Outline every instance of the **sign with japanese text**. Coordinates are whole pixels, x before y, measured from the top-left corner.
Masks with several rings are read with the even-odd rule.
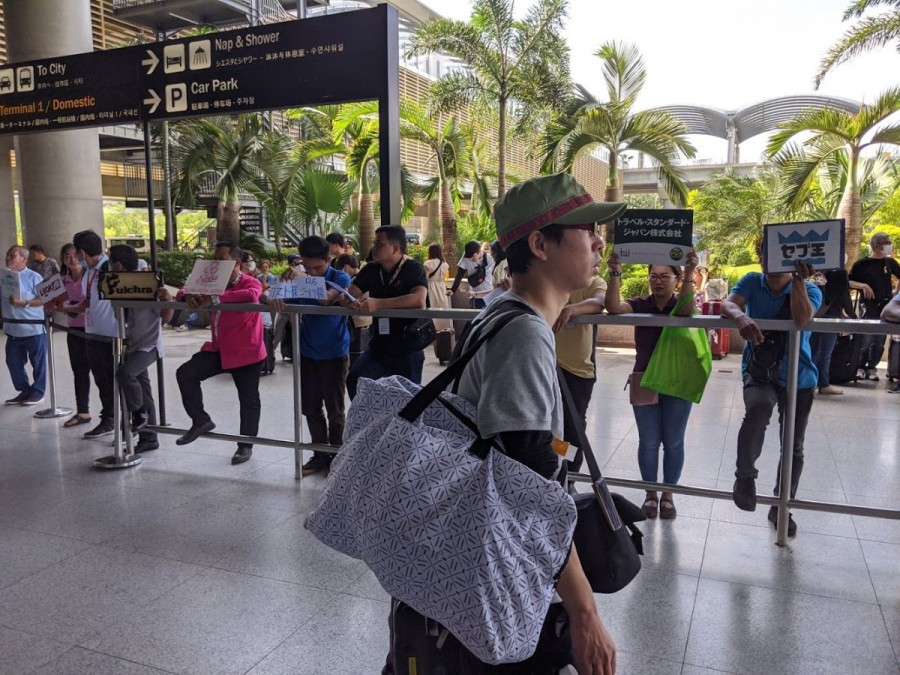
[[[821,271],[843,268],[844,263],[845,233],[845,221],[841,219],[805,222],[772,224],[765,225],[763,243],[763,266],[766,272],[773,274],[793,271],[796,262],[802,261]]]
[[[324,277],[300,276],[291,280],[283,281],[270,287],[269,295],[269,299],[298,299],[321,300],[326,299],[327,294],[326,283]]]
[[[115,272],[105,271],[100,273],[98,289],[101,298],[107,300],[138,300],[155,301],[158,289],[163,285],[162,273],[149,271],[123,272]]]
[[[21,300],[21,290],[19,272],[10,269],[6,269],[0,278],[0,292],[4,298],[11,298],[14,300]]]
[[[66,294],[66,289],[62,277],[58,274],[54,274],[36,286],[38,295],[44,304],[45,304],[61,296]]]
[[[693,210],[663,209],[659,210],[629,209],[616,220],[614,249],[622,263],[681,265],[692,248]]]
[[[226,261],[202,259],[195,260],[194,266],[184,286],[185,294],[202,295],[219,295],[225,291],[237,261]]]

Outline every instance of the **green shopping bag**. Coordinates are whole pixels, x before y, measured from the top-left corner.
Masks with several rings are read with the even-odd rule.
[[[696,403],[700,402],[712,369],[712,357],[706,331],[700,328],[674,327],[663,327],[661,335],[655,347],[646,370],[641,380],[641,386],[663,394],[684,399]],[[692,302],[695,295],[691,294],[679,300],[670,316],[675,316],[681,307],[688,302]]]

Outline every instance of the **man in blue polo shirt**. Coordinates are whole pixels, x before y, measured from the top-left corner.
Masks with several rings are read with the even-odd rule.
[[[300,349],[302,413],[306,418],[312,443],[341,446],[345,419],[345,405],[344,401],[349,363],[350,337],[345,316],[337,315],[327,316],[305,315],[300,323]],[[348,274],[331,267],[330,244],[322,237],[312,236],[302,240],[297,247],[307,274],[312,277],[324,277],[325,281],[344,289],[349,288],[351,281]],[[316,452],[302,467],[303,476],[327,471],[333,458],[332,454]],[[335,305],[341,292],[329,286],[325,300],[271,300],[270,304],[276,312],[282,310],[284,303]]]
[[[739,434],[733,500],[740,509],[753,512],[756,507],[756,491],[755,480],[758,475],[755,464],[762,451],[766,429],[776,405],[779,412],[779,427],[783,426],[788,362],[786,354],[787,333],[774,331],[763,333],[754,319],[790,319],[799,327],[811,320],[822,303],[822,294],[818,287],[807,281],[813,271],[810,266],[798,261],[794,272],[768,274],[763,262],[763,273],[751,272],[742,277],[722,305],[722,316],[735,322],[747,343],[744,348],[742,366],[745,415]],[[795,496],[804,463],[804,439],[818,378],[818,372],[813,362],[810,344],[810,332],[802,331],[801,336],[790,495]],[[788,535],[795,536],[797,527],[792,515],[789,520]],[[775,525],[777,517],[777,508],[772,506],[767,519]],[[774,494],[779,495],[781,467],[779,463]]]
[[[35,405],[43,401],[46,381],[47,347],[44,323],[30,324],[6,322],[2,325],[6,337],[6,362],[14,388],[19,392],[17,396],[5,401],[7,405]],[[44,279],[41,275],[27,268],[28,250],[20,246],[13,246],[6,252],[6,265],[9,270],[18,274],[19,288],[18,299],[4,291],[0,308],[3,319],[32,320],[42,322],[45,318],[42,303],[36,288]],[[29,359],[32,365],[33,383],[29,383],[25,367]]]

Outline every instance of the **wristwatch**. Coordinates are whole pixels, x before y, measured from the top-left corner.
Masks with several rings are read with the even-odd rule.
[[[621,275],[621,271],[611,270],[610,269],[609,276],[612,277],[620,277]]]

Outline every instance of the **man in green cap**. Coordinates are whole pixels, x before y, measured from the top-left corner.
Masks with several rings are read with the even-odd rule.
[[[510,290],[492,303],[473,324],[470,336],[480,333],[499,314],[517,304],[524,310],[481,348],[462,375],[458,393],[478,406],[478,427],[483,438],[498,436],[507,454],[549,479],[561,479],[563,459],[553,451],[553,439],[563,437],[563,410],[556,372],[555,338],[552,328],[572,293],[588,287],[597,274],[602,244],[596,227],[617,218],[627,207],[619,203],[597,203],[568,173],[530,179],[513,187],[494,207],[499,242],[506,252],[512,281]],[[615,672],[615,645],[599,618],[592,592],[573,545],[570,559],[559,580],[558,591],[568,615],[574,661],[580,675],[610,674]],[[562,665],[551,660],[558,656],[541,641],[534,656],[522,664],[523,672],[556,672]]]

